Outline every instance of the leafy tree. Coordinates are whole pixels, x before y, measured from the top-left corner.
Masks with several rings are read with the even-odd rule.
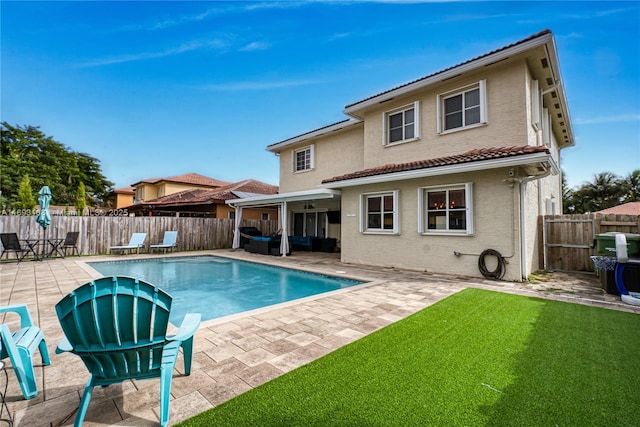
[[[51,188],[54,203],[64,205],[74,205],[77,199],[77,190],[81,182],[85,184],[86,198],[91,204],[101,205],[113,187],[113,183],[107,180],[101,171],[99,160],[87,154],[75,152],[42,132],[38,127],[30,126],[11,126],[6,122],[2,122],[0,128],[2,134],[0,149],[0,179],[2,183],[2,196],[12,204],[16,203],[18,190],[21,178],[26,175],[30,176],[32,185],[37,188],[47,185]]]
[[[640,201],[640,168],[632,172],[626,177],[624,179],[623,184],[624,190],[623,203],[632,202],[636,202]]]
[[[13,208],[18,210],[33,211],[36,205],[36,201],[30,182],[28,175],[25,175],[22,180],[19,186],[16,202],[13,204]],[[33,212],[28,213],[32,214]]]
[[[77,215],[83,215],[85,209],[87,205],[86,201],[86,197],[85,186],[83,182],[80,182],[78,187],[76,203],[75,202],[76,211]]]

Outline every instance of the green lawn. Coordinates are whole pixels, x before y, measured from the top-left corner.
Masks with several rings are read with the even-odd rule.
[[[580,305],[473,289],[467,289],[415,314],[180,424],[186,426],[414,426],[422,425],[498,426],[614,426],[640,426],[640,315]]]

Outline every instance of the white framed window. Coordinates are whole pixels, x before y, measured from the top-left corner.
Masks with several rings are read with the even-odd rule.
[[[443,186],[423,187],[418,189],[418,216],[419,220],[418,231],[422,234],[444,234],[473,235],[473,210],[472,183],[464,183]]]
[[[263,213],[265,212],[261,213],[261,219],[264,220],[270,220],[270,214],[268,213]]]
[[[438,95],[438,133],[444,133],[482,125],[487,123],[486,81],[482,80],[477,83],[446,93]]]
[[[412,104],[383,113],[383,121],[384,127],[383,138],[383,145],[390,145],[398,143],[413,141],[419,139],[419,102],[417,101]]]
[[[236,220],[235,219],[235,210],[231,210],[233,211],[228,211],[228,219]]]
[[[314,168],[314,145],[313,144],[293,151],[292,156],[292,172],[301,172],[310,170]]]
[[[399,191],[394,191],[362,194],[361,201],[361,217],[360,232],[367,233],[399,234]]]

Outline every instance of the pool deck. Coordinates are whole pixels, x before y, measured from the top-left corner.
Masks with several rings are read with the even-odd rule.
[[[553,273],[543,283],[529,284],[491,281],[482,279],[340,263],[338,254],[297,252],[286,258],[252,254],[241,251],[220,250],[151,256],[219,255],[352,278],[367,280],[366,284],[219,319],[203,322],[195,337],[192,373],[187,377],[182,375],[182,355],[178,360],[171,391],[170,425],[187,419],[394,322],[404,318],[462,289],[472,287],[640,313],[640,308],[621,303],[617,296],[605,294],[594,275]],[[102,257],[74,257],[41,261],[3,262],[0,266],[0,305],[26,303],[36,324],[43,328],[52,364],[43,368],[38,354],[34,357],[39,394],[32,400],[24,400],[8,359],[9,384],[6,399],[17,426],[71,426],[89,373],[78,357],[68,353],[56,355],[54,350],[63,335],[53,307],[59,300],[78,286],[100,275],[85,262],[146,258],[148,254]],[[159,423],[159,379],[127,382],[95,390],[83,426],[153,426]],[[4,390],[4,375],[0,375],[0,391]],[[6,318],[12,328],[16,326],[14,318]]]

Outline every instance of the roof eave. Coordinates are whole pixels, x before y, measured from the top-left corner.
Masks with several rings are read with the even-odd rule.
[[[499,159],[484,160],[480,161],[451,165],[439,166],[408,171],[390,173],[365,177],[343,180],[319,185],[322,188],[335,189],[396,181],[452,174],[468,172],[473,172],[491,169],[519,166],[536,163],[546,163],[551,170],[552,173],[557,174],[559,169],[550,154],[546,153],[535,153],[518,156]]]
[[[526,51],[553,41],[553,37],[551,33],[547,33],[536,38],[477,59],[460,65],[415,82],[381,94],[344,108],[343,112],[352,117],[360,120],[364,119],[364,115],[359,114],[364,110],[370,107],[410,93],[456,76],[462,73],[468,72],[505,59],[509,57]]]
[[[268,146],[267,151],[277,153],[289,146],[312,139],[353,126],[362,122],[360,119],[350,118],[344,121],[294,137]]]
[[[322,188],[318,189],[269,195],[239,199],[227,200],[226,204],[236,207],[240,207],[260,205],[277,204],[284,201],[291,202],[309,200],[329,199],[339,197],[342,193],[338,190]]]

